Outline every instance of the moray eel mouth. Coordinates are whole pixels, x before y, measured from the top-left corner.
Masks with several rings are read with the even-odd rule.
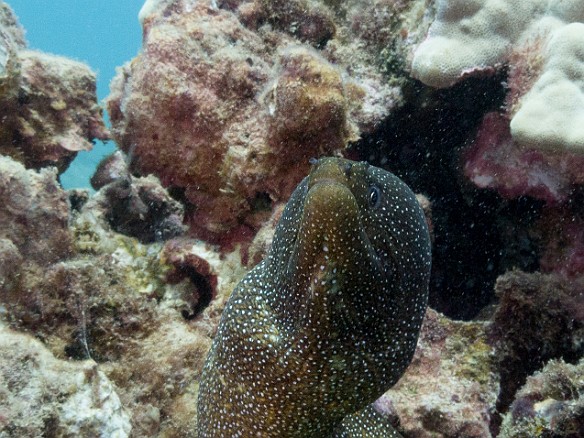
[[[323,245],[323,240],[345,239],[345,241],[353,237],[358,237],[353,244],[361,247],[359,253],[370,259],[383,280],[389,280],[392,275],[386,265],[390,262],[391,257],[384,257],[382,253],[392,253],[388,251],[378,251],[367,232],[364,222],[362,208],[368,208],[363,198],[367,188],[355,185],[355,180],[359,180],[366,175],[369,165],[365,163],[356,163],[346,160],[326,158],[312,162],[313,168],[306,180],[306,186],[299,226],[294,241],[294,249],[291,254],[289,266],[297,263],[303,256],[311,259],[310,252],[318,254]]]

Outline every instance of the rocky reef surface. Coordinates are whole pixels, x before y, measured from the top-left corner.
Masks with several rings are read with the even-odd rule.
[[[538,1],[508,1],[504,12],[494,0],[467,3],[450,0],[287,1],[243,0],[147,0],[140,14],[144,38],[142,52],[119,69],[106,104],[119,151],[102,162],[92,179],[95,195],[84,189],[64,191],[57,180],[78,151],[90,148],[93,140],[109,138],[95,94],[95,75],[81,63],[27,49],[22,30],[6,2],[0,6],[0,436],[196,437],[198,381],[226,301],[237,282],[266,254],[287,197],[310,168],[309,158],[333,155],[367,161],[396,173],[417,192],[431,230],[433,257],[430,303],[413,361],[401,380],[375,403],[375,408],[405,437],[584,437],[584,246],[582,100],[582,2],[574,0],[546,8]]]
[[[95,73],[82,63],[61,57],[27,49],[24,37],[24,32],[7,4],[2,2],[0,6],[0,121],[0,153],[11,157],[23,163],[28,167],[37,169],[47,166],[55,166],[61,174],[65,171],[78,152],[90,150],[95,139],[105,140],[110,137],[102,119],[102,109],[97,103],[95,79]]]
[[[397,44],[397,39],[389,28],[400,26],[405,18],[397,15],[414,13],[404,6],[381,1],[366,8],[356,4],[309,1],[275,2],[259,1],[207,1],[147,2],[140,15],[144,31],[143,50],[135,59],[121,68],[112,84],[112,92],[107,104],[112,121],[114,139],[129,156],[132,171],[157,174],[163,185],[179,193],[188,207],[187,221],[200,237],[225,244],[256,232],[273,203],[285,201],[309,168],[308,158],[342,153],[350,142],[373,130],[403,99],[398,76],[392,82],[385,72],[387,61],[380,48]],[[384,41],[380,41],[369,20],[381,20],[378,14],[386,15]],[[395,54],[396,62],[404,60]]]

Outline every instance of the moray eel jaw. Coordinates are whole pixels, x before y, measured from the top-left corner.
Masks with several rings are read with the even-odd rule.
[[[347,162],[332,159],[319,161],[309,176],[296,238],[287,266],[285,278],[287,283],[285,288],[292,292],[276,306],[283,310],[284,319],[295,317],[296,321],[290,319],[290,324],[304,327],[318,324],[322,329],[331,330],[340,337],[348,335],[354,336],[357,331],[367,331],[371,325],[370,317],[373,313],[359,308],[363,291],[363,276],[357,275],[356,270],[367,272],[372,281],[367,293],[374,295],[381,293],[381,285],[387,283],[386,272],[364,229],[360,205],[351,186],[350,177],[354,166],[362,174],[368,164]]]

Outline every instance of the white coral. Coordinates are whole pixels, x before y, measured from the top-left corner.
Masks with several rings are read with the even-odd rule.
[[[437,16],[430,28],[426,39],[415,51],[411,68],[413,76],[428,85],[439,88],[449,87],[467,75],[494,70],[507,62],[507,58],[514,48],[525,46],[527,42],[541,36],[550,36],[544,53],[545,63],[540,76],[531,90],[523,97],[518,111],[511,122],[513,139],[524,146],[548,149],[565,149],[584,152],[584,24],[584,0],[551,1],[545,0],[437,0]]]
[[[543,149],[584,151],[584,23],[573,23],[556,31],[548,43],[546,51],[547,59],[543,72],[528,94],[523,98],[521,106],[510,123],[512,137],[519,145]]]

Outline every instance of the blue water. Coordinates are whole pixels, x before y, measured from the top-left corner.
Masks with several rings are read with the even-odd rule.
[[[26,31],[26,37],[30,48],[68,57],[85,62],[97,73],[97,94],[100,101],[109,94],[109,84],[115,73],[115,68],[132,59],[138,52],[141,45],[141,29],[137,17],[144,0],[8,0],[7,2],[17,14],[20,22]],[[68,170],[61,177],[61,181],[66,188],[81,187],[89,187],[89,179],[96,165],[102,157],[112,152],[116,146],[110,142],[104,144],[99,141],[91,152],[80,152]]]

